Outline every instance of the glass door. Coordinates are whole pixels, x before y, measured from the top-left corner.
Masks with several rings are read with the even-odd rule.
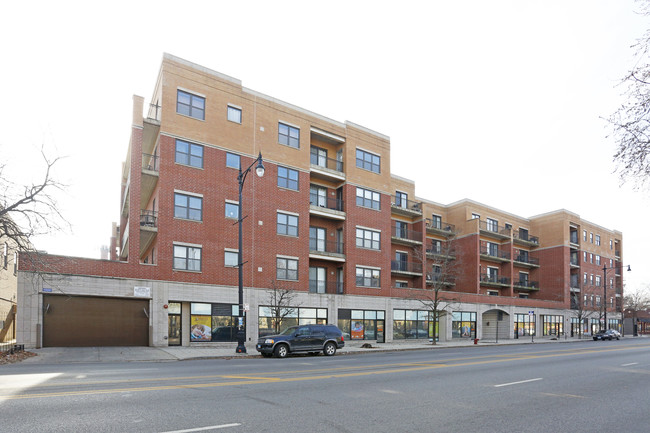
[[[181,337],[182,333],[181,322],[181,303],[171,303],[171,301],[168,305],[168,346],[180,346],[182,343]]]

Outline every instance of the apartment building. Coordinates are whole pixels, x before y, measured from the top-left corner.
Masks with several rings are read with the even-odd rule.
[[[553,336],[590,331],[608,311],[608,327],[620,328],[622,288],[622,234],[582,220],[579,215],[563,210],[526,219],[467,199],[447,205],[416,197],[414,182],[391,173],[389,137],[351,122],[341,123],[242,86],[241,81],[165,53],[150,104],[135,95],[130,143],[122,170],[120,220],[113,228],[109,260],[48,256],[48,273],[22,260],[18,274],[18,340],[28,347],[82,345],[169,345],[232,344],[239,323],[238,266],[243,266],[244,305],[247,345],[276,328],[271,308],[276,306],[273,294],[283,291],[289,294],[282,326],[306,323],[335,323],[352,339],[383,341],[413,338],[448,340],[456,338],[508,339],[528,335]],[[247,176],[239,203],[238,173],[256,162],[262,154],[264,177]],[[243,227],[243,264],[238,263],[238,221]],[[433,315],[432,293],[439,302]]]

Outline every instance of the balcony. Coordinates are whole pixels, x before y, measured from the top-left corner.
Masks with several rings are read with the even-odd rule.
[[[344,181],[346,178],[344,171],[343,161],[341,161],[320,155],[312,148],[310,154],[310,173],[312,177],[332,181]]]
[[[392,241],[395,243],[412,246],[413,245],[422,245],[422,233],[418,231],[411,230],[409,229],[399,228],[394,225],[392,227]]]
[[[539,246],[539,237],[530,235],[526,232],[518,231],[513,231],[513,240],[515,244],[526,245],[524,246],[534,247]]]
[[[391,273],[396,274],[407,276],[422,276],[422,266],[420,263],[416,263],[397,260],[391,260]]]
[[[422,215],[422,207],[421,202],[417,202],[402,198],[398,196],[391,196],[391,209],[394,214],[398,214],[409,217],[420,216]]]
[[[344,204],[343,200],[333,198],[325,197],[310,193],[310,215],[320,216],[322,217],[339,220],[346,220],[346,215],[344,211]]]
[[[511,229],[501,227],[497,224],[490,221],[479,220],[479,229],[481,234],[501,240],[510,239],[511,233]]]
[[[161,106],[154,104],[150,104],[150,108],[147,117],[143,121],[143,129],[142,150],[146,153],[152,153],[154,150],[160,128],[161,110]]]
[[[580,267],[579,263],[578,256],[577,254],[571,254],[570,259],[570,267],[573,268],[578,268]]]
[[[142,257],[148,250],[156,236],[158,231],[157,226],[157,211],[147,210],[141,210],[140,219],[140,257]]]
[[[580,283],[579,276],[577,275],[572,275],[571,277],[570,286],[570,290],[573,292],[580,292]]]
[[[148,154],[142,154],[142,169],[141,192],[141,200],[140,207],[145,209],[157,184],[159,176],[159,159],[157,156]]]
[[[620,250],[616,249],[618,250],[615,250],[615,257],[618,259],[620,259]]]
[[[533,268],[534,266],[535,268],[539,267],[539,260],[536,258],[531,257],[527,255],[518,254],[520,255],[515,255],[514,260],[515,264]]]
[[[447,237],[452,236],[457,234],[456,230],[455,225],[445,222],[438,220],[438,221],[427,218],[426,217],[425,222],[426,230],[428,234],[433,234],[442,235]]]
[[[498,262],[506,262],[510,261],[510,255],[509,251],[504,251],[492,248],[488,248],[487,246],[481,245],[480,252],[481,258],[486,260]]]
[[[426,284],[428,285],[441,284],[439,285],[453,286],[455,285],[454,278],[449,277],[445,279],[442,273],[431,272],[426,274]]]
[[[510,278],[491,274],[480,274],[480,281],[481,285],[484,285],[494,287],[501,287],[501,288],[510,286]]]
[[[309,279],[309,293],[332,294],[344,294],[344,282],[329,281],[315,280]]]
[[[445,248],[441,245],[437,244],[431,244],[433,245],[428,245],[426,249],[426,253],[427,257],[432,258],[439,258],[441,259],[452,260],[456,258],[455,254],[455,250],[452,248]]]
[[[576,231],[571,231],[569,241],[572,246],[578,247],[579,245],[579,241],[578,232]]]
[[[312,259],[316,259],[340,262],[345,262],[344,247],[343,242],[331,241],[327,241],[310,237],[309,242],[309,257]]]
[[[514,282],[514,288],[518,290],[537,291],[539,291],[539,283],[535,281],[519,280]]]

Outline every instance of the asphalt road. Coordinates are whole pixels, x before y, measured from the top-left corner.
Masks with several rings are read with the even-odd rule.
[[[472,347],[325,357],[298,356],[285,359],[226,359],[173,362],[101,363],[68,365],[20,364],[0,366],[0,431],[33,432],[174,432],[215,431],[232,433],[249,432],[555,432],[601,432],[648,431],[647,399],[650,386],[650,341],[641,339],[560,344]]]

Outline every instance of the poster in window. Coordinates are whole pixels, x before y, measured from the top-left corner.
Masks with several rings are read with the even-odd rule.
[[[351,331],[351,338],[354,339],[363,339],[364,337],[364,330],[363,323],[360,321],[354,321],[353,324]]]
[[[190,341],[211,341],[212,336],[211,331],[211,316],[191,316]]]

